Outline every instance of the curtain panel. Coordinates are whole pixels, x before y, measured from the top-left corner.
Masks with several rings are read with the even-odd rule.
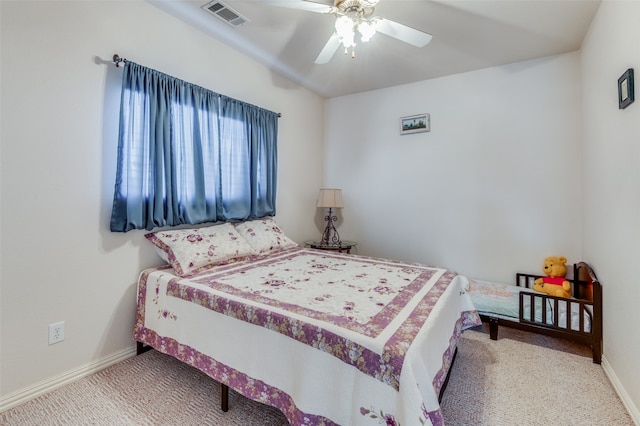
[[[134,63],[127,60],[124,67],[121,101],[117,169],[110,229],[115,232],[126,232],[130,230],[221,221],[243,220],[275,215],[278,114],[219,94]]]

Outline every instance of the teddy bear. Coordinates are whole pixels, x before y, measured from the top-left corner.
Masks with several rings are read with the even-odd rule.
[[[546,258],[544,261],[543,270],[546,275],[546,277],[536,279],[534,283],[533,289],[539,292],[545,293],[554,296],[567,298],[571,297],[571,285],[569,281],[564,278],[567,272],[566,264],[567,260],[564,256],[557,257],[552,256]]]

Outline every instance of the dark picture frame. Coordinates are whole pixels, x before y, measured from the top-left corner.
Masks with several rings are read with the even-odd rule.
[[[623,109],[630,105],[630,104],[634,102],[634,73],[632,68],[629,68],[622,74],[618,80],[618,91],[619,109]]]

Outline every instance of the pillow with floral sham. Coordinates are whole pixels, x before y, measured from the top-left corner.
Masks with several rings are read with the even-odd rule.
[[[299,245],[285,235],[273,219],[269,217],[258,219],[235,224],[235,227],[238,232],[251,246],[257,254],[264,255],[295,247]]]
[[[160,251],[166,253],[167,260],[177,275],[182,276],[191,275],[211,268],[217,265],[230,263],[256,254],[246,240],[240,236],[233,225],[229,223],[199,228],[159,231],[144,235]]]

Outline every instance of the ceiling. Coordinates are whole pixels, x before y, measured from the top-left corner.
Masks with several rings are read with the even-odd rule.
[[[320,65],[313,63],[334,30],[335,16],[275,6],[267,0],[221,0],[250,21],[235,28],[201,8],[210,0],[146,0],[152,4],[266,65],[275,73],[283,75],[322,96],[327,98],[405,84],[428,79],[578,50],[601,0],[380,0],[373,14],[431,34],[434,38],[425,47],[418,48],[383,34],[377,34],[367,43],[359,43],[355,49],[355,58],[338,51],[328,63]],[[304,2],[304,0],[280,0],[286,2]]]

